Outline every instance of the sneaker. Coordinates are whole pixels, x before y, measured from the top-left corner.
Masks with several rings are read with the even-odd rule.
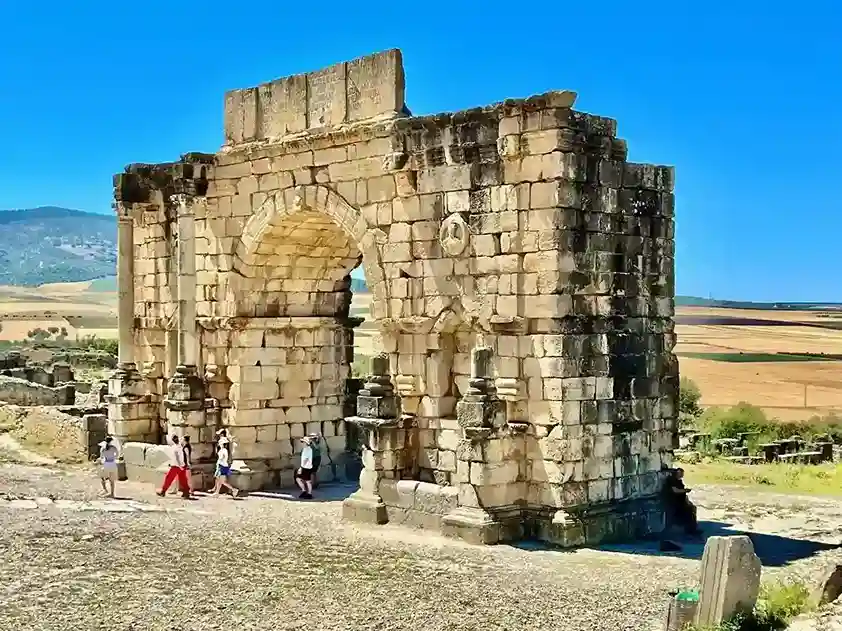
[[[306,499],[307,497],[307,493],[303,491],[298,495],[299,499]]]
[[[302,499],[307,499],[305,500],[313,499],[313,498],[312,494],[306,492],[301,495]]]
[[[164,496],[165,498],[165,493],[157,490],[156,495],[163,498]]]
[[[232,490],[232,496],[233,498],[237,498],[239,495],[239,489],[236,489],[236,488]]]

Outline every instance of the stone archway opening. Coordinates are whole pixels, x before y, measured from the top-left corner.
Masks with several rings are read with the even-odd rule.
[[[237,304],[237,316],[262,317],[348,316],[351,296],[351,271],[362,263],[362,255],[358,246],[330,217],[316,210],[303,208],[269,225],[261,236],[248,266],[244,267],[243,274],[246,279]]]
[[[344,421],[362,383],[352,375],[355,330],[364,319],[352,313],[352,271],[359,267],[375,270],[377,263],[364,259],[362,239],[349,228],[349,207],[343,209],[338,199],[307,204],[307,191],[300,191],[291,204],[285,204],[283,195],[268,200],[245,229],[229,287],[233,325],[230,332],[228,364],[229,406],[224,412],[222,422],[237,438],[237,459],[255,480],[248,486],[291,485],[293,472],[298,465],[303,436],[320,436],[322,456],[319,479],[327,481],[358,478],[360,464]]]

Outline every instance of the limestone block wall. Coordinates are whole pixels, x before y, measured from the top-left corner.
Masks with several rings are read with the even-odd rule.
[[[458,506],[510,511],[593,508],[653,496],[663,466],[670,464],[676,420],[677,363],[673,352],[674,268],[673,169],[632,163],[614,120],[574,110],[575,93],[557,92],[456,113],[412,118],[403,102],[403,73],[399,52],[390,52],[227,94],[225,101],[225,144],[219,153],[198,163],[187,154],[177,165],[133,165],[119,178],[117,196],[135,208],[135,279],[138,353],[166,368],[173,348],[170,333],[148,337],[147,330],[171,331],[174,309],[172,257],[175,223],[167,201],[187,173],[201,173],[207,184],[189,200],[195,227],[197,317],[203,332],[198,365],[212,368],[207,387],[223,405],[222,423],[237,428],[242,453],[276,471],[290,466],[296,437],[312,429],[334,434],[337,449],[344,430],[340,421],[352,342],[348,273],[361,264],[373,296],[370,316],[378,325],[404,413],[414,418],[400,451],[405,461],[395,471],[419,481],[458,488]],[[468,389],[471,349],[481,345],[493,348],[492,380],[505,400],[491,433],[473,442],[455,419],[455,406]]]
[[[271,478],[282,471],[289,475],[298,464],[296,458],[301,449],[300,439],[305,435],[318,434],[325,437],[325,449],[332,454],[329,462],[339,462],[339,456],[345,449],[344,411],[345,381],[350,377],[350,352],[353,347],[353,331],[334,318],[303,317],[304,318],[243,318],[220,322],[221,328],[203,330],[202,336],[206,365],[213,364],[215,373],[210,380],[209,394],[218,400],[222,409],[221,425],[229,428],[237,443],[236,458]]]

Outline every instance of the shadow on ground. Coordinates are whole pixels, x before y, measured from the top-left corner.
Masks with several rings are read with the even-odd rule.
[[[752,540],[756,553],[765,567],[780,567],[797,560],[808,558],[826,550],[839,549],[842,544],[836,544],[763,533],[750,532],[733,528],[729,524],[702,520],[699,524],[703,531],[704,537],[746,535]],[[644,540],[622,544],[608,544],[592,548],[596,550],[626,554],[701,560],[704,549],[704,540],[670,535],[667,540],[677,543],[681,547],[680,551],[661,551],[661,540]],[[525,540],[508,544],[513,547],[529,551],[564,550],[539,541]]]
[[[779,567],[797,560],[808,558],[826,550],[838,549],[840,545],[805,539],[799,539],[778,535],[745,531],[733,528],[728,523],[709,521],[700,521],[699,525],[705,536],[723,536],[746,535],[751,539],[756,553],[766,567]],[[651,556],[665,556],[689,559],[701,559],[704,548],[704,540],[696,540],[670,535],[669,540],[681,545],[681,550],[676,552],[663,552],[660,548],[660,541],[644,541],[628,544],[621,544],[601,546],[600,550]]]
[[[344,500],[359,488],[359,484],[345,483],[327,483],[318,486],[313,492],[313,498],[308,500],[299,498],[300,491],[297,489],[283,489],[256,491],[248,493],[247,496],[273,500],[289,501],[310,503],[317,502],[338,502]]]

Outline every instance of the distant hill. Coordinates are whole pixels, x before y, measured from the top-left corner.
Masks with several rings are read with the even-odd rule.
[[[718,308],[746,309],[763,310],[787,310],[794,311],[801,310],[836,309],[842,308],[842,303],[834,303],[830,302],[822,303],[794,302],[761,302],[720,300],[716,299],[677,295],[675,300],[676,306]]]
[[[116,238],[117,224],[115,216],[90,213],[58,207],[46,206],[30,209],[0,211],[0,285],[34,286],[47,283],[84,281],[114,275],[116,267]]]

